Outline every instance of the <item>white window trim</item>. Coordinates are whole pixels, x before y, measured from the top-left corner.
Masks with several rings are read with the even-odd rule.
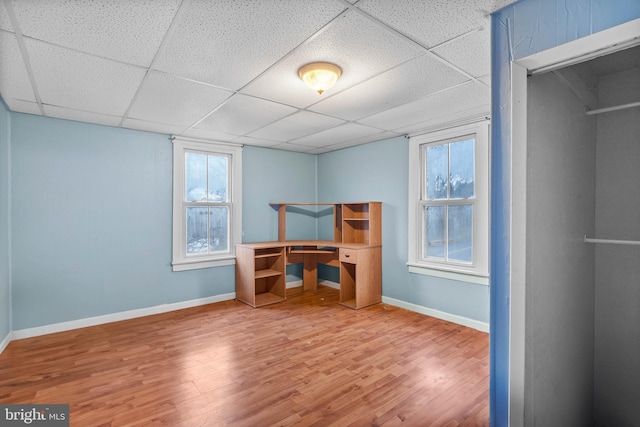
[[[410,137],[409,148],[409,196],[408,219],[409,237],[408,260],[407,264],[410,272],[486,285],[489,285],[489,205],[490,201],[489,182],[490,161],[489,130],[489,121],[485,119],[478,122],[432,132]],[[422,177],[421,156],[420,147],[425,144],[433,144],[471,134],[475,135],[476,199],[474,205],[474,235],[473,260],[471,265],[460,265],[452,263],[430,262],[421,259],[422,236],[421,193]]]
[[[219,142],[212,142],[180,137],[173,137],[173,230],[172,261],[173,271],[181,271],[222,266],[235,264],[235,245],[241,242],[242,224],[242,145]],[[230,226],[230,245],[229,252],[213,255],[209,254],[203,255],[186,255],[186,222],[184,204],[185,178],[185,154],[186,150],[195,150],[210,154],[222,154],[231,156],[230,166],[231,170],[230,201],[231,205]]]

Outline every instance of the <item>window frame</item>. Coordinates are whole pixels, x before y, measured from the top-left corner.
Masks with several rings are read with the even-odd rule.
[[[408,225],[409,231],[408,266],[410,272],[488,285],[489,269],[489,196],[490,147],[489,136],[489,120],[484,120],[409,137],[409,218]],[[467,199],[443,199],[431,201],[424,200],[426,180],[426,164],[424,154],[427,147],[462,141],[471,137],[475,139],[474,145],[475,169],[474,186],[474,197]],[[443,205],[452,206],[461,204],[473,204],[473,213],[472,258],[471,262],[428,259],[422,256],[426,234],[423,212],[424,206]]]
[[[241,242],[242,224],[242,145],[219,142],[204,141],[180,137],[173,137],[173,226],[172,267],[173,271],[181,271],[222,266],[235,264],[235,245]],[[229,197],[227,202],[188,202],[185,197],[186,185],[185,166],[186,154],[194,152],[209,155],[227,156],[229,160],[229,184],[228,189]],[[186,207],[195,206],[229,206],[229,250],[224,252],[186,255],[187,226]]]

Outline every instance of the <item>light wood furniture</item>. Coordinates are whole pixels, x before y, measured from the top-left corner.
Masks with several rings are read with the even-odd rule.
[[[381,302],[381,253],[381,247],[370,247],[357,249],[349,248],[340,248],[339,252],[340,266],[340,304],[350,308],[357,309]]]
[[[284,247],[255,247],[237,246],[236,251],[236,298],[254,307],[266,305],[284,300],[285,296],[285,260]],[[248,286],[237,286],[239,282]]]
[[[363,202],[355,203],[271,203],[278,211],[278,241],[237,244],[236,249],[236,298],[254,307],[258,307],[286,300],[286,264],[303,263],[303,290],[317,290],[317,264],[326,264],[340,268],[340,304],[353,309],[358,309],[381,302],[382,280],[382,235],[381,231],[382,215],[382,202]],[[287,240],[286,233],[287,206],[325,206],[333,206],[333,218],[334,240]]]

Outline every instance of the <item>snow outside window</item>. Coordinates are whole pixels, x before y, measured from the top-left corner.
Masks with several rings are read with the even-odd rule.
[[[242,148],[239,146],[201,142],[187,139],[174,138],[173,245],[173,270],[177,271],[233,264],[235,260],[235,244],[239,242],[241,230],[241,162]]]
[[[468,275],[480,277],[470,280],[480,283],[488,282],[489,222],[488,201],[489,163],[488,122],[483,122],[412,137],[410,141],[409,264],[411,272],[434,275],[469,281]]]

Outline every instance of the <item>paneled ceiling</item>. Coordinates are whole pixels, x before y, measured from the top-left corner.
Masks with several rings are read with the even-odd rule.
[[[515,0],[67,0],[4,0],[0,5],[0,95],[12,111],[209,140],[224,141],[310,153],[321,153],[400,135],[417,132],[430,127],[488,113],[490,100],[490,40],[489,13]],[[334,62],[342,68],[343,74],[334,87],[320,95],[307,88],[296,73],[300,66],[316,61]]]

